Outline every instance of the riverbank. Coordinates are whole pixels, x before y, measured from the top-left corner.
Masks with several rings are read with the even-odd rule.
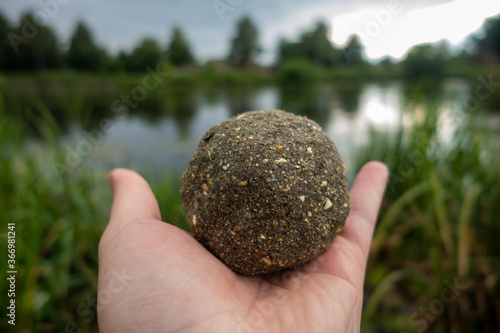
[[[258,67],[247,69],[237,69],[229,67],[219,68],[211,64],[186,68],[176,68],[162,63],[155,68],[148,68],[141,72],[94,72],[90,73],[66,70],[18,73],[0,73],[0,87],[8,92],[10,89],[17,90],[24,86],[29,90],[32,86],[44,84],[51,85],[73,86],[77,85],[89,89],[104,89],[113,87],[141,85],[148,75],[160,84],[213,86],[238,84],[245,85],[257,85],[269,83],[280,83],[286,85],[300,84],[305,82],[320,83],[332,81],[369,81],[404,80],[407,76],[402,64],[353,67],[346,66],[326,69],[316,67],[309,63],[301,61],[295,61],[284,64],[281,68],[263,67]],[[493,66],[479,66],[470,65],[447,67],[443,72],[441,77],[433,79],[461,78],[473,80],[479,76],[487,76],[491,75],[495,78],[500,78],[500,68]]]
[[[500,262],[499,230],[497,220],[500,213],[500,169],[498,132],[489,128],[480,110],[459,116],[457,127],[443,135],[443,110],[427,100],[425,104],[409,103],[402,106],[401,117],[409,125],[385,131],[373,126],[363,147],[355,152],[354,174],[367,160],[381,160],[389,166],[391,174],[374,238],[366,280],[366,300],[363,318],[363,331],[372,332],[405,328],[409,331],[419,329],[425,324],[434,331],[489,331],[487,325],[498,325],[496,296],[500,287],[497,267]],[[96,168],[89,158],[74,164],[60,165],[68,161],[68,150],[64,142],[59,141],[60,131],[53,109],[40,102],[31,108],[0,104],[0,208],[6,221],[17,223],[16,231],[18,284],[16,288],[18,324],[15,330],[46,332],[63,331],[68,323],[85,331],[97,332],[97,322],[95,314],[99,238],[106,225],[111,203],[111,193],[106,182],[107,160],[102,158],[102,168]],[[127,167],[134,167],[149,181],[158,200],[164,221],[188,229],[179,194],[179,175],[172,172],[155,173],[155,167],[150,164],[135,165],[131,162]],[[463,287],[455,301],[447,303],[441,300],[442,291],[456,281]],[[23,147],[26,135],[33,131],[38,133],[37,147],[28,153]],[[419,312],[420,308],[436,309],[443,304],[430,320]],[[1,282],[0,289],[2,295],[7,295],[7,283]],[[125,85],[142,81],[139,75]],[[4,245],[0,250],[0,256],[8,256]],[[7,307],[7,298],[1,298],[1,307]],[[412,100],[418,100],[420,92],[416,91]],[[312,113],[313,120],[324,115]],[[1,321],[1,330],[8,327]]]

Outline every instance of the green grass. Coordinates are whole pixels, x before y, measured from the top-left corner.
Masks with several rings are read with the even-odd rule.
[[[15,115],[0,102],[0,209],[2,213],[2,223],[0,257],[7,258],[6,234],[8,222],[16,222],[16,267],[17,271],[16,292],[16,324],[15,329],[6,323],[3,309],[0,324],[0,331],[52,332],[75,331],[72,327],[76,325],[84,332],[97,330],[97,321],[95,315],[99,239],[107,223],[112,196],[107,184],[106,172],[94,169],[84,162],[80,167],[59,174],[54,171],[53,162],[64,164],[65,152],[57,143],[58,126],[44,107],[17,111]],[[187,225],[178,191],[180,180],[171,173],[166,173],[163,178],[155,182],[153,189],[159,201],[163,216],[167,216],[169,222],[186,229]],[[30,147],[22,144],[28,125],[26,118],[41,136],[43,147]],[[7,309],[7,285],[3,278],[0,284],[1,308]],[[148,176],[148,170],[142,170],[144,175]]]
[[[372,159],[384,161],[390,167],[391,175],[373,242],[367,271],[366,290],[366,304],[363,316],[363,332],[416,332],[426,330],[434,332],[492,332],[498,330],[500,323],[498,319],[500,286],[499,282],[500,248],[500,226],[498,218],[500,214],[500,144],[499,134],[488,128],[486,120],[481,114],[465,114],[457,129],[448,140],[442,139],[438,124],[443,120],[439,105],[426,107],[422,115],[422,105],[408,105],[404,116],[413,124],[408,127],[401,127],[391,134],[372,130],[370,143],[358,158],[359,166]],[[453,283],[456,278],[466,286],[457,299],[448,303],[442,301],[442,291],[446,293],[447,281]],[[420,310],[430,307],[431,311],[425,316]],[[452,296],[445,294],[445,299]]]
[[[437,137],[441,111],[439,105],[434,107],[427,105],[422,112],[419,105],[408,105],[404,115],[414,125],[399,128],[394,133],[371,132],[370,143],[358,156],[359,167],[368,160],[376,159],[384,162],[391,168],[391,176],[374,239],[367,272],[363,332],[415,332],[423,326],[418,310],[440,299],[447,280],[453,282],[457,276],[466,287],[457,299],[446,305],[442,312],[425,321],[428,331],[442,332],[453,331],[469,332],[498,330],[499,296],[500,236],[500,168],[498,135],[479,122],[481,115],[467,117],[448,145]],[[11,105],[7,108],[0,100],[0,209],[2,217],[0,256],[6,258],[6,224],[11,221],[16,222],[17,276],[16,292],[17,316],[15,331],[42,332],[84,331],[97,331],[95,312],[97,278],[98,242],[108,220],[111,196],[106,179],[107,171],[93,168],[87,163],[62,174],[54,173],[53,162],[64,163],[66,156],[57,139],[61,131],[50,109],[42,103],[33,103],[30,107]],[[187,225],[178,191],[180,181],[178,175],[166,173],[163,178],[154,182],[153,189],[158,199],[164,220],[186,229]],[[74,117],[84,117],[88,111],[80,98],[66,100],[68,110],[72,110]],[[5,310],[7,304],[7,285],[3,279],[0,285],[0,307]],[[39,145],[26,145],[23,139],[28,131],[38,133]],[[149,180],[153,173],[145,166],[140,172]],[[2,332],[11,328],[1,316],[0,327]]]

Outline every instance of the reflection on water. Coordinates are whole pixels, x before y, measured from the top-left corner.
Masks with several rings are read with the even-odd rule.
[[[374,127],[388,131],[397,126],[400,119],[400,113],[404,106],[404,102],[402,96],[401,85],[394,83],[389,85],[371,84],[365,85],[358,96],[357,108],[354,112],[346,110],[342,108],[332,108],[331,111],[332,116],[330,121],[323,126],[324,130],[333,140],[336,144],[349,170],[352,166],[356,151],[360,147],[367,143],[370,128]]]
[[[61,139],[67,146],[76,147],[83,138],[82,128],[88,131],[99,129],[101,120],[107,118],[112,120],[113,126],[106,134],[102,143],[95,148],[90,158],[97,164],[102,165],[103,160],[117,166],[138,167],[146,165],[158,174],[171,167],[179,172],[183,171],[199,140],[210,127],[239,113],[251,110],[282,109],[306,116],[319,123],[336,144],[349,170],[352,168],[354,154],[359,147],[367,142],[370,127],[374,127],[390,131],[406,120],[402,116],[402,110],[414,102],[399,82],[386,83],[352,84],[325,84],[317,86],[297,87],[264,86],[234,89],[226,88],[162,88],[152,93],[123,119],[116,119],[110,107],[114,100],[120,96],[120,92],[82,97],[78,94],[47,94],[39,97],[52,110],[60,123],[64,135]],[[455,80],[444,84],[438,98],[441,106],[454,110],[457,98],[467,94],[470,89],[468,83]],[[79,97],[82,105],[79,112],[68,110],[66,105],[73,105]],[[449,136],[453,128],[447,128],[451,122],[443,121],[442,135]],[[82,127],[81,120],[87,119]],[[416,119],[414,114],[410,119]]]

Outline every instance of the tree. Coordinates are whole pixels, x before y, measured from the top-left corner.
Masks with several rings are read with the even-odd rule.
[[[170,62],[174,65],[180,66],[188,64],[192,64],[194,62],[194,58],[190,49],[190,46],[185,38],[183,33],[179,27],[175,27],[173,31],[171,40],[167,49],[167,57]]]
[[[4,55],[5,66],[10,70],[26,70],[54,68],[60,65],[61,58],[58,39],[56,35],[50,27],[46,26],[38,26],[32,12],[21,15],[19,26],[12,29],[6,28],[11,31],[7,32],[7,48]]]
[[[447,54],[443,48],[443,44],[421,44],[413,47],[407,55],[405,60],[403,62],[405,73],[407,78],[412,81],[416,81],[422,79],[431,82],[435,81],[437,79],[441,79],[444,75]]]
[[[484,37],[480,38],[476,38],[476,51],[481,58],[493,57],[500,61],[500,15],[489,19],[484,23],[483,27],[484,33]]]
[[[328,37],[328,28],[326,24],[322,22],[318,22],[315,28],[302,34],[297,43],[289,42],[282,39],[279,48],[279,63],[281,64],[288,60],[306,59],[318,66],[325,67],[329,67],[334,65],[339,62],[340,55],[338,50],[335,49]]]
[[[261,51],[258,42],[258,31],[252,20],[248,17],[244,17],[237,23],[237,31],[231,42],[231,48],[228,57],[229,64],[239,67],[244,67],[253,63],[256,55]]]
[[[152,38],[144,38],[140,43],[132,52],[130,55],[125,57],[126,66],[127,70],[136,71],[145,71],[147,67],[156,68],[156,66],[161,60],[161,50],[156,40]]]
[[[298,43],[291,42],[283,38],[282,38],[279,43],[279,47],[278,52],[279,63],[282,64],[286,61],[289,60],[297,60],[305,57],[303,54],[303,50],[301,49],[301,45],[302,44]]]
[[[10,25],[6,17],[0,11],[0,69],[8,69],[12,51],[10,43],[8,39],[8,34],[10,30]]]
[[[333,46],[331,42],[328,38],[328,29],[327,25],[323,22],[318,22],[315,29],[310,32],[306,32],[302,37],[301,42],[304,48],[305,54],[307,58],[317,65],[325,67],[334,65],[337,61],[338,57]]]
[[[390,56],[384,56],[386,57],[382,58],[378,64],[379,67],[384,68],[391,68],[395,66],[395,62],[393,60]]]
[[[364,48],[360,41],[358,36],[354,35],[349,40],[346,46],[342,51],[343,55],[342,59],[344,63],[349,66],[358,66],[366,64],[363,57]]]
[[[67,56],[69,65],[74,68],[82,70],[98,70],[103,69],[105,61],[104,56],[105,56],[104,51],[97,46],[89,29],[83,21],[78,22],[70,41],[70,47]]]

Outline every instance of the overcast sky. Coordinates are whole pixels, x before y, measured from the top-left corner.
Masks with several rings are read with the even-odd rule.
[[[48,19],[48,25],[55,29],[64,42],[68,41],[77,20],[82,19],[90,26],[95,37],[99,43],[114,52],[120,49],[130,49],[145,37],[154,37],[166,46],[173,26],[178,24],[183,29],[198,59],[223,58],[226,54],[237,20],[248,13],[259,28],[261,44],[264,50],[260,60],[266,63],[272,61],[275,54],[275,48],[280,37],[295,38],[302,31],[312,27],[317,20],[322,19],[332,26],[331,39],[338,44],[344,43],[348,35],[355,33],[361,34],[369,58],[375,59],[387,55],[401,57],[413,44],[436,41],[445,38],[456,44],[460,43],[466,35],[478,29],[485,18],[500,14],[500,0],[300,0],[150,0],[109,0],[105,1],[91,0],[1,0],[0,9],[13,23],[23,11],[30,9]]]

